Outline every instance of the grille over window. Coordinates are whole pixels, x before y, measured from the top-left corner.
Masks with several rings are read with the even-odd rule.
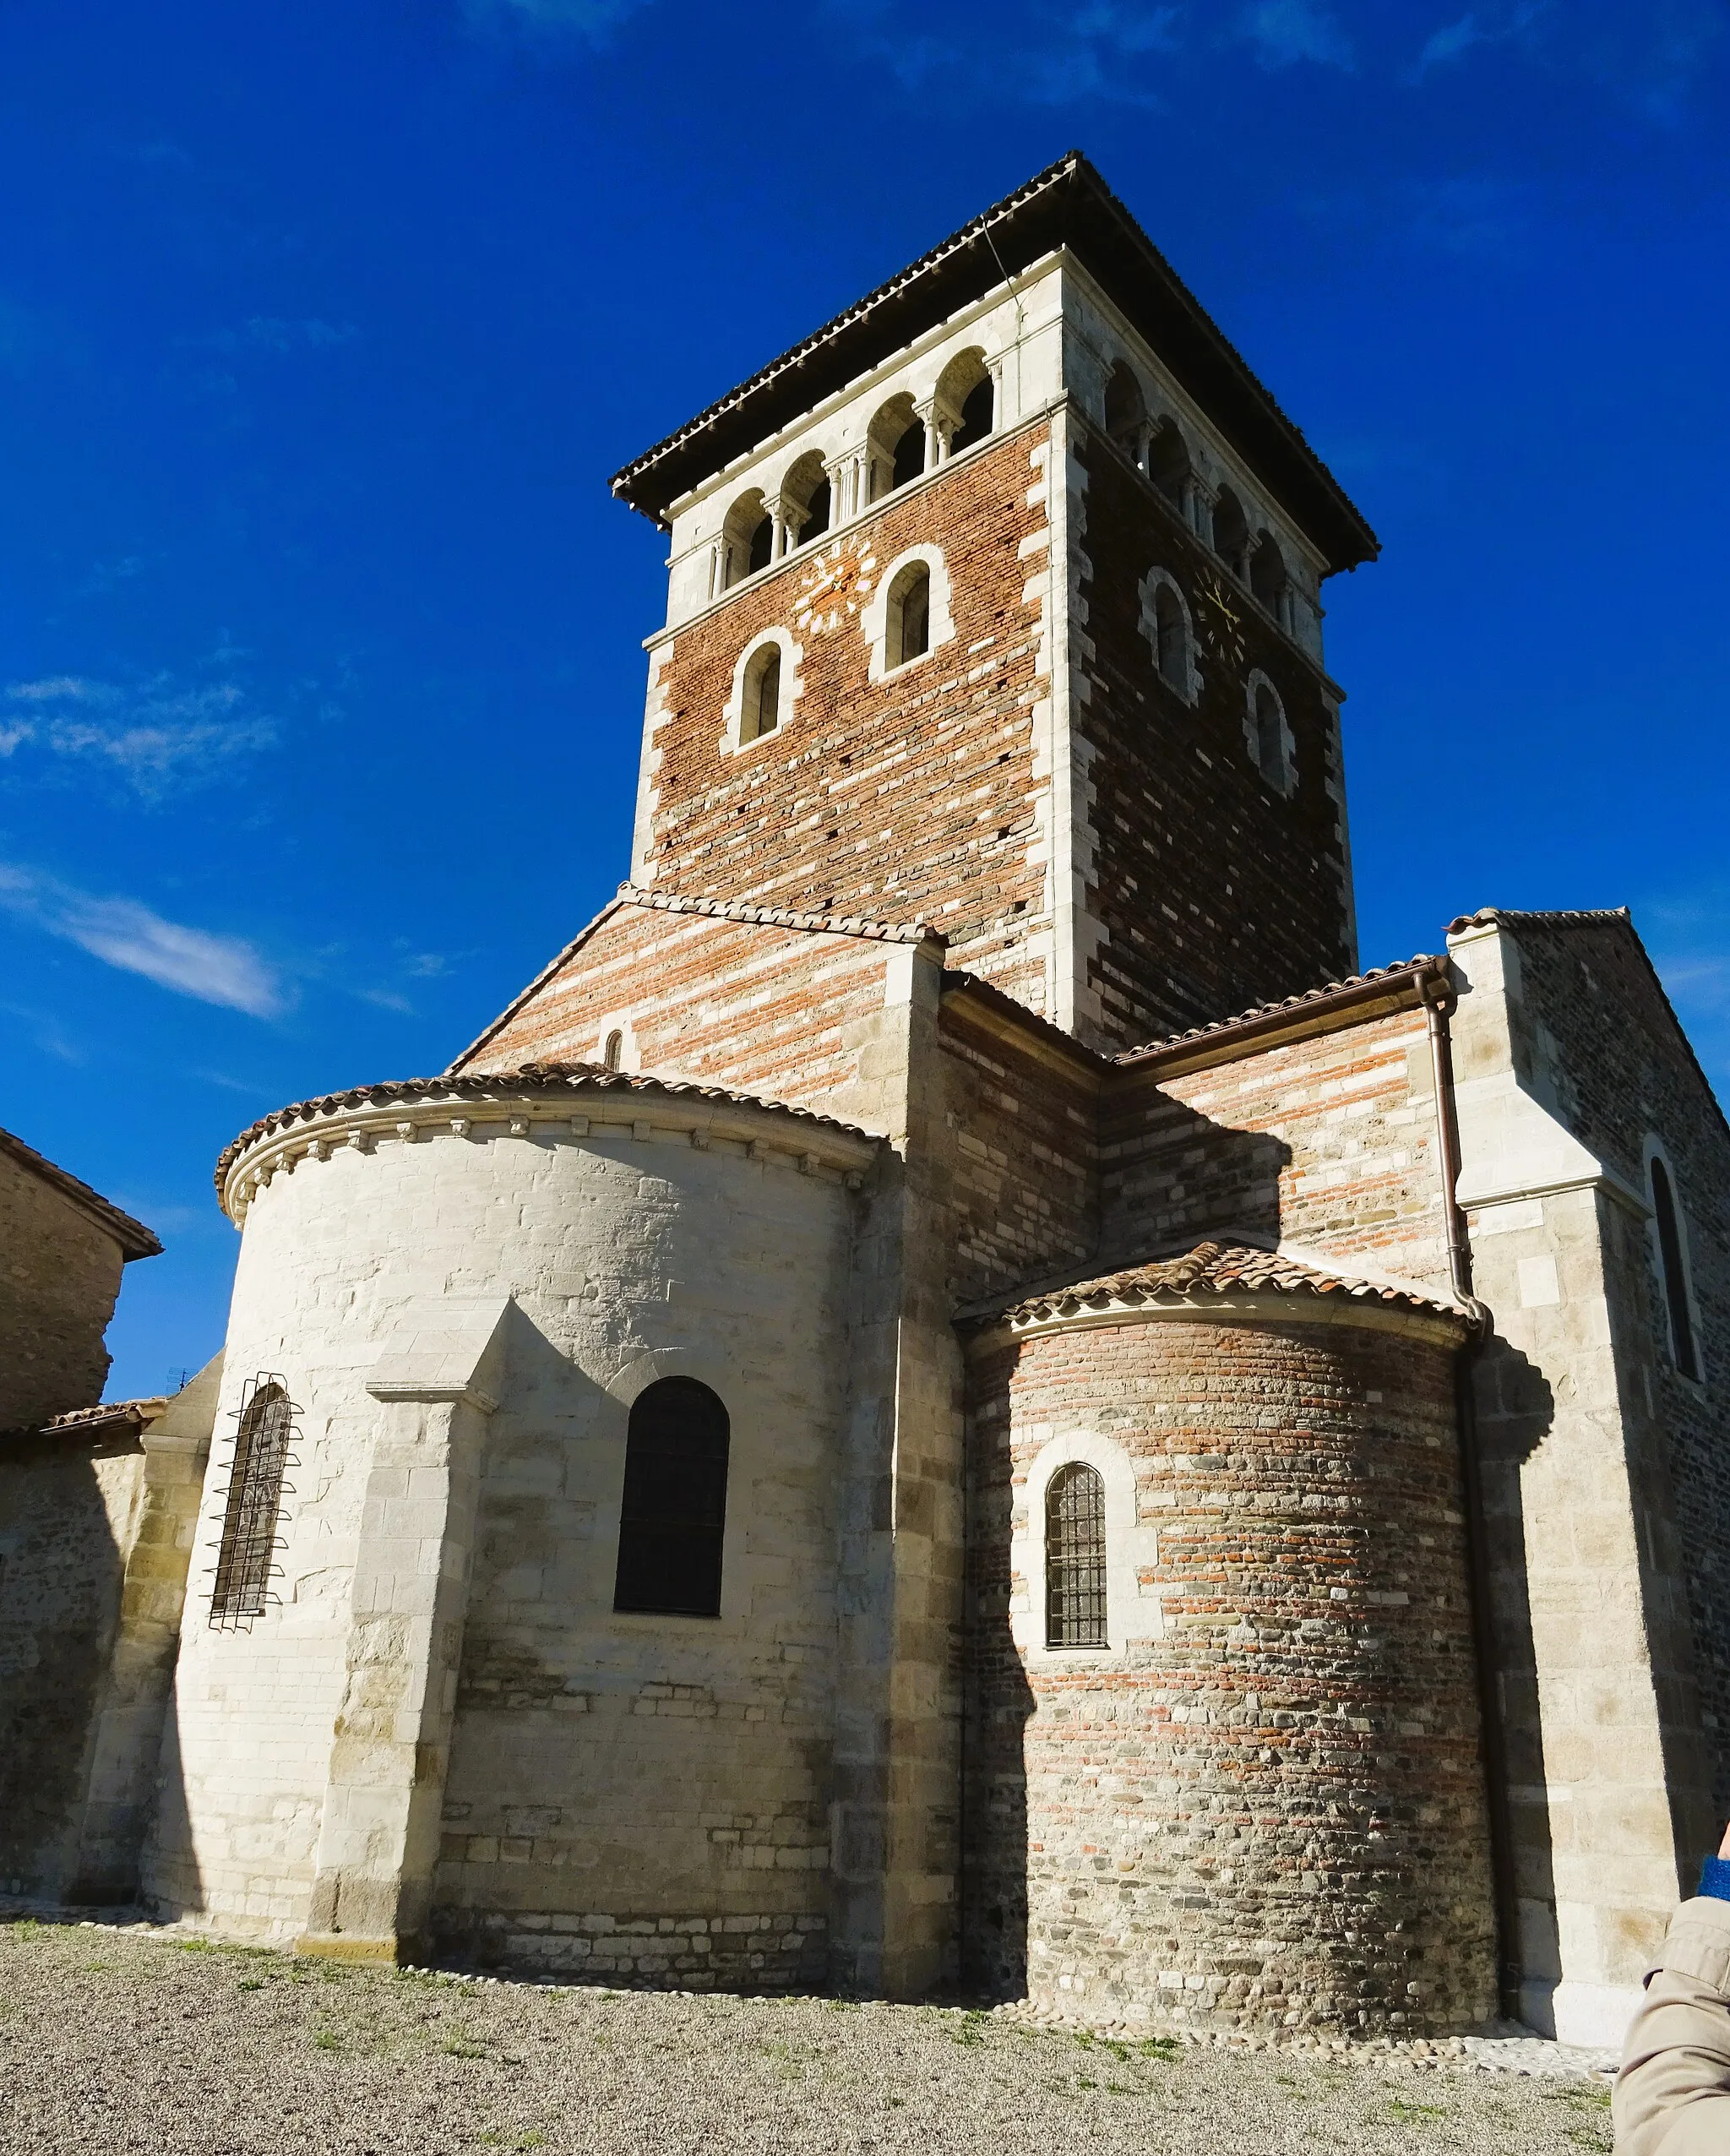
[[[243,1625],[265,1613],[274,1561],[295,1408],[280,1377],[264,1373],[248,1381],[238,1417],[211,1603],[210,1622],[220,1628]]]
[[[1048,1484],[1046,1500],[1047,1642],[1052,1648],[1107,1645],[1105,1511],[1102,1479],[1096,1469],[1082,1462],[1073,1462],[1059,1469]]]
[[[728,1412],[713,1390],[689,1377],[669,1377],[648,1386],[632,1407],[629,1421],[614,1606],[617,1611],[710,1617],[719,1616],[730,1432]]]

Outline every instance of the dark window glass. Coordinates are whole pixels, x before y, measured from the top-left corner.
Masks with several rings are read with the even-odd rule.
[[[802,547],[829,530],[831,518],[831,490],[830,480],[825,476],[814,488],[799,535],[799,543]]]
[[[1154,607],[1157,646],[1156,664],[1161,678],[1179,694],[1188,696],[1189,668],[1187,627],[1179,600],[1168,585],[1156,588]]]
[[[1239,582],[1247,580],[1249,534],[1247,522],[1241,504],[1229,490],[1221,491],[1213,511],[1212,530],[1214,548]]]
[[[1149,474],[1161,493],[1181,510],[1192,475],[1189,455],[1182,436],[1172,421],[1163,421],[1151,438],[1148,461]]]
[[[1046,1552],[1048,1647],[1105,1646],[1107,1638],[1105,1516],[1102,1479],[1094,1467],[1077,1462],[1058,1470],[1047,1488],[1046,1505]]]
[[[975,385],[963,401],[958,427],[950,442],[950,455],[956,455],[986,438],[992,433],[994,414],[993,386],[988,375]]]
[[[929,645],[929,574],[923,567],[915,566],[906,571],[898,581],[891,611],[889,665],[895,667],[924,654]]]
[[[781,670],[780,647],[770,647],[762,660],[753,662],[754,670],[748,678],[743,739],[750,741],[775,730],[778,727]]]
[[[212,1624],[228,1626],[263,1615],[268,1597],[294,1410],[282,1384],[274,1378],[260,1377],[241,1409],[227,1491],[210,1614]]]
[[[715,1617],[720,1614],[730,1425],[725,1405],[710,1388],[688,1377],[671,1377],[653,1384],[636,1398],[629,1421],[614,1607],[617,1611]]]
[[[896,440],[893,459],[892,487],[898,487],[919,476],[925,468],[925,431],[922,422],[916,420]]]
[[[748,561],[748,571],[752,574],[766,567],[770,564],[772,540],[772,523],[770,516],[764,515],[755,526],[750,538]]]
[[[1674,1361],[1678,1370],[1689,1379],[1698,1380],[1699,1369],[1688,1298],[1679,1226],[1670,1178],[1662,1161],[1654,1157],[1651,1163],[1650,1176]]]

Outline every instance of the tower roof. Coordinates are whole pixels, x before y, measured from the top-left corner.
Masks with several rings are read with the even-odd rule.
[[[616,495],[662,525],[671,503],[905,346],[923,331],[1046,256],[1066,248],[1094,275],[1187,392],[1239,449],[1326,554],[1331,569],[1350,569],[1379,553],[1374,533],[1293,424],[1086,158],[1072,150],[623,467],[610,482]]]

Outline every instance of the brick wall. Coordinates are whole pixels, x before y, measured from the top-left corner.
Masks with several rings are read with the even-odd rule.
[[[1102,1248],[1109,1257],[1169,1249],[1232,1226],[1322,1250],[1336,1260],[1446,1288],[1445,1231],[1436,1161],[1435,1102],[1423,1015],[1414,1010],[1360,1021],[1329,1033],[1259,1050],[1190,1074],[1137,1082],[1128,1073],[1107,1097],[1103,1124]]]
[[[1036,765],[1034,705],[1042,694],[1039,596],[1028,596],[1030,565],[1023,543],[1045,525],[1042,482],[1029,457],[1045,437],[1042,427],[1011,435],[830,544],[809,547],[661,645],[648,749],[654,806],[640,879],[674,891],[906,923],[924,918],[948,936],[959,962],[988,972],[1036,1008],[1043,988],[1025,939],[1047,919],[1042,804],[1050,781]],[[859,606],[811,617],[810,592],[841,562],[864,574],[855,602],[868,598],[870,578],[906,547],[933,541],[943,548],[951,585],[955,637],[906,672],[872,683]],[[786,628],[801,647],[803,694],[783,732],[732,755],[720,749],[736,662],[753,637],[771,625]]]
[[[1158,1037],[1350,974],[1356,968],[1340,817],[1343,790],[1337,734],[1317,668],[1228,575],[1145,480],[1101,435],[1078,427],[1074,455],[1084,473],[1074,665],[1078,727],[1089,743],[1096,869],[1088,903],[1107,932],[1090,967],[1106,1040],[1120,1047]],[[1157,565],[1183,589],[1197,634],[1202,690],[1194,709],[1161,681],[1141,623],[1140,580]],[[1245,733],[1246,682],[1257,667],[1276,685],[1295,741],[1296,790],[1284,798],[1263,781],[1251,761]]]
[[[0,1430],[33,1427],[57,1414],[95,1404],[101,1396],[110,1361],[102,1341],[118,1292],[123,1260],[119,1245],[79,1206],[8,1154],[0,1152]]]
[[[1400,1331],[1276,1323],[1204,1325],[1167,1320],[980,1343],[973,1357],[970,1436],[971,1553],[966,1897],[976,1980],[1087,2011],[1125,2011],[1169,2026],[1418,2030],[1468,2025],[1492,2010],[1493,1949],[1450,1348]],[[1041,1583],[1010,1575],[1013,1516],[1042,1505],[1027,1468],[1066,1429],[1113,1440],[1131,1457],[1139,1519],[1156,1526],[1159,1636],[1106,1651],[1017,1649],[1011,1607],[1038,1610]]]
[[[625,903],[605,918],[529,1001],[460,1067],[487,1071],[509,1071],[530,1060],[598,1060],[609,1026],[628,1026],[637,1066],[663,1077],[697,1079],[801,1105],[813,1105],[857,1087],[868,1021],[884,1006],[886,944],[874,939],[727,920]]]

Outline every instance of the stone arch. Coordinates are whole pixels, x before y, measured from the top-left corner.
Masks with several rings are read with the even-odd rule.
[[[1251,758],[1264,781],[1281,795],[1290,795],[1296,783],[1295,743],[1281,695],[1269,677],[1259,668],[1252,671],[1246,683],[1245,735]]]
[[[737,752],[785,732],[795,717],[797,701],[804,692],[800,670],[803,651],[788,631],[778,626],[764,629],[746,645],[735,664],[731,693],[724,710],[725,729],[721,746],[723,754]],[[767,678],[773,669],[774,697],[767,696]],[[764,724],[770,700],[773,705],[774,724]]]
[[[1289,602],[1290,579],[1283,553],[1271,531],[1264,531],[1256,541],[1249,559],[1249,584],[1253,596],[1274,617],[1282,629],[1289,627]]]
[[[1053,1435],[1030,1464],[1011,1522],[1010,1576],[1024,1584],[1025,1607],[1011,1613],[1015,1644],[1032,1659],[1118,1661],[1138,1643],[1163,1636],[1163,1615],[1159,1598],[1142,1592],[1141,1575],[1152,1572],[1159,1562],[1156,1527],[1140,1520],[1134,1462],[1129,1450],[1114,1437],[1086,1427]],[[1107,1645],[1091,1648],[1053,1647],[1047,1644],[1045,1517],[1047,1493],[1053,1479],[1064,1467],[1083,1464],[1100,1475],[1105,1505]]]
[[[1249,529],[1243,507],[1236,493],[1228,487],[1221,489],[1214,504],[1211,523],[1212,547],[1239,583],[1247,583]]]
[[[991,434],[995,424],[995,387],[981,347],[969,347],[949,361],[938,381],[935,402],[939,423],[948,430],[947,455],[957,455]]]
[[[861,627],[869,651],[868,678],[873,683],[883,680],[888,673],[920,663],[955,637],[955,630],[951,608],[953,591],[942,548],[927,542],[906,550],[886,564],[864,612]],[[928,581],[928,634],[924,652],[905,661],[891,659],[891,614],[905,573],[916,564],[924,568]]]
[[[831,482],[821,454],[813,449],[799,457],[789,468],[780,484],[780,503],[788,533],[789,551],[804,546],[828,531],[832,521]]]
[[[1167,415],[1154,426],[1149,438],[1145,462],[1146,472],[1157,489],[1180,514],[1189,518],[1194,478],[1194,465],[1185,438],[1175,421]]]
[[[1199,699],[1201,683],[1192,613],[1180,586],[1169,571],[1157,567],[1150,569],[1140,585],[1140,629],[1149,644],[1156,671],[1169,688],[1193,706]]]
[[[1149,433],[1145,398],[1139,378],[1126,362],[1119,360],[1113,368],[1105,384],[1103,400],[1104,427],[1109,438],[1140,469],[1145,468]]]
[[[866,491],[868,500],[877,500],[918,476],[925,469],[925,430],[910,393],[901,392],[886,400],[875,412],[868,428],[867,448],[869,482]]]
[[[769,564],[772,553],[773,525],[761,487],[753,487],[739,496],[729,509],[722,525],[721,587],[728,588]]]

